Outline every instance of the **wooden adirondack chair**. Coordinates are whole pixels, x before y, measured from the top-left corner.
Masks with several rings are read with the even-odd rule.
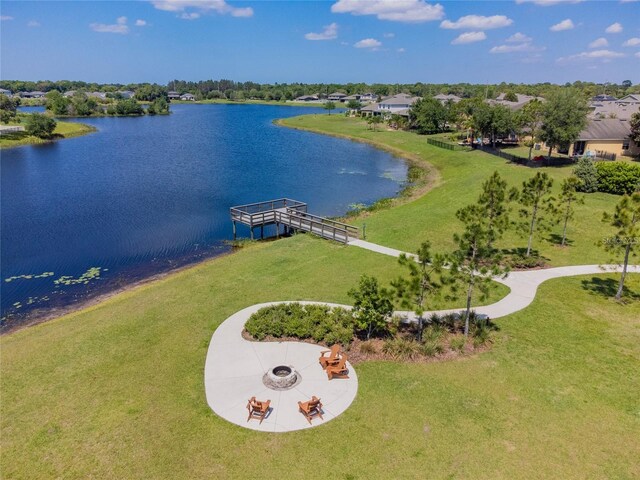
[[[334,365],[338,363],[340,359],[340,345],[335,343],[330,350],[326,350],[322,351],[319,358],[319,362],[324,370],[329,365]],[[328,352],[329,356],[325,356]]]
[[[249,415],[247,421],[253,418],[259,418],[261,424],[268,412],[271,400],[261,401],[256,400],[255,396],[248,400],[248,403],[246,407],[249,411]]]
[[[304,402],[298,402],[300,412],[304,415],[308,422],[311,424],[313,417],[316,416],[323,420],[322,413],[322,404],[319,398],[313,395],[310,401]]]
[[[346,367],[347,355],[343,354],[338,363],[334,365],[327,365],[326,372],[330,381],[334,376],[341,378],[348,378],[348,368]]]

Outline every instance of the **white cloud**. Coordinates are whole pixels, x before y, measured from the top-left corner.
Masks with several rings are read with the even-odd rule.
[[[524,43],[531,42],[532,38],[520,32],[518,32],[506,39],[506,42],[511,43]]]
[[[140,26],[138,27],[146,26],[148,25],[146,21],[141,19],[137,19],[135,23],[135,26]]]
[[[191,20],[199,18],[201,13],[213,11],[219,14],[229,14],[235,17],[252,17],[254,12],[251,7],[239,8],[233,7],[227,4],[225,0],[150,0],[154,7],[160,10],[172,12],[183,12],[180,18]],[[200,13],[194,12],[186,12],[186,8],[199,10]]]
[[[570,3],[573,4],[580,3],[585,0],[516,0],[516,4],[533,3],[540,6],[549,6],[561,4],[566,4]]]
[[[371,38],[367,38],[359,41],[354,44],[354,47],[359,48],[370,48],[374,49],[379,47],[383,44],[381,42],[375,39]]]
[[[640,45],[640,38],[636,37],[634,37],[629,39],[622,44],[622,46],[627,47],[635,47]]]
[[[385,38],[394,38],[395,36],[395,34],[391,32],[387,33],[384,33],[383,36]]]
[[[518,52],[533,52],[540,51],[544,50],[544,47],[537,47],[527,41],[526,43],[516,44],[511,44],[509,45],[505,44],[491,48],[489,52],[493,54],[498,54]]]
[[[620,33],[623,31],[623,27],[620,23],[616,22],[607,27],[605,30],[606,33]]]
[[[403,53],[407,50],[405,48],[401,47],[402,48],[398,48],[397,51],[399,53]]]
[[[458,29],[481,30],[485,30],[505,27],[512,24],[513,20],[503,15],[486,16],[474,15],[468,15],[459,18],[457,21],[453,22],[449,20],[445,20],[441,22],[440,27],[446,29]]]
[[[485,33],[480,31],[481,32],[467,32],[463,33],[453,40],[451,43],[453,45],[465,44],[477,42],[485,40],[487,38]]]
[[[550,30],[556,32],[570,30],[574,28],[575,28],[575,26],[571,19],[566,19],[550,27]]]
[[[338,34],[338,24],[334,22],[329,25],[323,26],[324,30],[320,33],[312,33],[312,32],[305,34],[305,39],[315,41],[328,40],[332,40],[337,38]]]
[[[635,53],[635,57],[640,58],[640,52],[636,52],[638,53]]]
[[[396,21],[410,23],[419,23],[428,21],[441,20],[444,16],[444,9],[442,5],[438,4],[433,5],[425,2],[425,0],[339,0],[331,6],[332,13],[350,13],[354,15],[375,15],[378,19],[383,20]]]
[[[33,20],[32,20],[27,23],[27,26],[32,28],[36,28],[41,26],[41,23],[37,21]]]
[[[111,24],[91,23],[90,27],[93,31],[101,33],[129,34],[129,28],[127,24],[127,19],[125,16],[117,17],[115,24]]]
[[[607,47],[608,45],[608,41],[605,37],[601,37],[588,44],[589,48],[598,48]]]
[[[2,15],[1,17],[0,15],[0,21],[7,21],[14,20],[14,17],[6,15]]]
[[[596,60],[600,60],[606,62],[616,58],[624,57],[625,54],[609,50],[603,50],[596,50],[587,52],[583,52],[573,55],[566,57],[561,57],[557,59],[557,63],[567,63],[579,61]]]

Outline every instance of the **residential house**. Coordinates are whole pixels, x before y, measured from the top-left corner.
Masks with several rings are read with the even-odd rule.
[[[617,102],[624,103],[640,103],[640,94],[629,94],[617,100]]]
[[[168,94],[168,99],[171,100],[176,100],[180,99],[180,94],[177,92],[173,91],[169,91]]]
[[[118,91],[115,93],[120,94],[121,97],[125,99],[129,99],[133,98],[134,94],[134,92],[133,91],[125,90],[123,91]]]
[[[46,94],[45,92],[39,91],[33,91],[31,92],[23,92],[21,93],[21,97],[26,98],[44,98]]]
[[[590,106],[591,110],[589,114],[589,118],[600,119],[607,118],[623,120],[629,120],[633,114],[640,111],[640,99],[637,101],[633,101],[633,96],[630,94],[624,103],[622,99],[614,101],[598,102],[591,102]]]
[[[506,94],[502,93],[494,100],[487,100],[487,103],[491,105],[500,105],[505,106],[513,111],[519,110],[532,100],[536,99],[544,102],[544,98],[520,94],[515,94],[517,98],[516,102],[510,101],[505,99]]]
[[[444,104],[450,101],[454,103],[458,103],[461,99],[461,97],[451,94],[439,94],[432,97],[435,99],[439,101],[443,104]]]
[[[417,97],[402,93],[397,95],[386,97],[380,102],[370,104],[360,110],[363,115],[380,115],[389,116],[393,114],[408,117],[411,106],[417,101],[421,99],[421,97]]]
[[[604,94],[600,94],[593,97],[592,96],[591,102],[595,102],[616,101],[618,99],[614,97],[613,96]]]
[[[195,101],[195,96],[189,93],[187,93],[182,95],[181,94],[180,99],[182,101]]]
[[[105,100],[107,97],[106,93],[102,92],[91,92],[86,94],[89,97],[96,98],[101,100]]]
[[[74,90],[70,90],[63,93],[63,97],[68,98],[69,98],[73,97],[76,93],[76,91]]]
[[[337,92],[331,93],[333,94],[328,95],[328,101],[336,101],[343,102],[345,98],[347,95],[343,93]]]
[[[0,89],[0,94],[2,94],[7,96],[11,96],[12,94],[13,93],[9,90],[5,89]]]
[[[371,92],[367,92],[369,93],[360,94],[359,97],[361,98],[357,99],[362,102],[372,102],[377,101],[378,97],[377,95]]]
[[[319,101],[319,99],[318,95],[304,95],[294,99],[294,101],[299,102],[315,102]]]
[[[598,156],[604,153],[611,154],[618,156],[636,156],[640,155],[640,145],[635,144],[630,138],[631,129],[629,121],[625,120],[607,118],[605,119],[591,119],[588,125],[580,134],[577,141],[572,145],[569,151],[569,155],[577,155]]]

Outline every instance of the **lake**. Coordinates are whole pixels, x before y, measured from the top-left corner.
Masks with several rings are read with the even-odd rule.
[[[323,113],[322,109],[255,105],[174,105],[170,116],[81,119],[99,129],[97,133],[44,145],[1,150],[1,292],[2,326],[4,330],[28,319],[165,271],[229,251],[232,231],[228,208],[235,205],[285,197],[307,202],[311,213],[328,216],[342,215],[355,203],[371,204],[378,199],[396,195],[406,180],[407,164],[391,155],[361,143],[275,126],[273,119],[313,113]],[[239,235],[247,237],[249,230],[239,226]]]

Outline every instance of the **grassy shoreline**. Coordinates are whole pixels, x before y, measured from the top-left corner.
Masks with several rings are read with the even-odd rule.
[[[213,259],[120,294],[84,310],[0,337],[2,361],[0,424],[2,430],[0,468],[5,478],[326,478],[328,465],[339,478],[362,479],[379,478],[383,471],[396,478],[481,478],[504,479],[553,478],[634,478],[640,475],[640,421],[636,411],[640,377],[628,373],[640,370],[640,332],[636,327],[640,312],[640,274],[628,275],[628,288],[634,294],[625,305],[610,300],[618,275],[603,274],[553,280],[542,284],[532,306],[497,321],[500,330],[490,351],[453,361],[407,364],[383,360],[358,364],[359,393],[351,407],[338,418],[317,428],[275,436],[242,429],[215,416],[206,403],[202,374],[209,341],[217,326],[234,312],[255,303],[280,300],[310,300],[350,303],[347,291],[363,272],[378,277],[385,285],[402,271],[395,259],[353,247],[346,247],[304,234],[275,242],[257,243],[234,254]],[[368,213],[365,221],[375,241],[389,240],[389,245],[412,245],[426,238],[445,246],[455,225],[449,212],[477,195],[478,182],[496,167],[513,183],[529,176],[531,171],[476,152],[448,152],[425,144],[424,138],[403,132],[370,132],[358,121],[337,117],[290,119],[295,125],[379,142],[406,152],[439,172],[437,188],[394,208]],[[598,263],[598,254],[576,241],[572,255],[553,254],[553,263],[560,265],[582,255],[582,263]],[[588,202],[586,213],[614,203],[614,197],[602,196]],[[572,238],[579,238],[582,223],[577,222]],[[559,168],[553,176],[560,179],[567,172]]]
[[[89,125],[76,122],[70,122],[58,121],[52,139],[43,139],[33,136],[28,135],[24,132],[18,132],[0,136],[0,149],[12,148],[29,145],[36,145],[49,143],[61,140],[85,135],[93,133],[98,130],[94,127]]]

